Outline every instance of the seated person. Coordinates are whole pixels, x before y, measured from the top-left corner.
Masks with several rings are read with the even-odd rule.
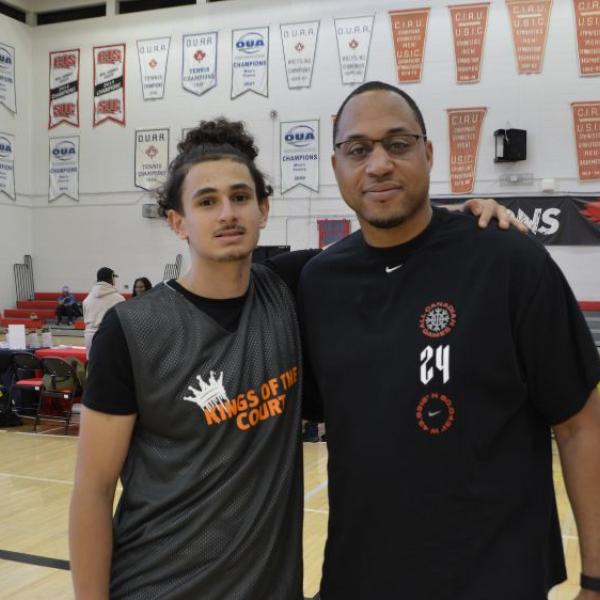
[[[68,324],[72,324],[73,320],[82,315],[75,296],[69,292],[69,286],[63,286],[61,295],[57,298],[56,319],[59,325],[62,321],[63,317],[67,319]]]

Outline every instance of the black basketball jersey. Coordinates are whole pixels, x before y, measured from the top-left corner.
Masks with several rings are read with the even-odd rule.
[[[237,331],[230,333],[169,286],[162,284],[115,309],[125,334],[133,368],[139,414],[121,477],[124,488],[114,520],[114,542],[110,598],[152,598],[201,600],[298,600],[302,598],[302,570],[301,555],[302,513],[301,446],[299,442],[300,408],[300,347],[293,301],[285,284],[267,268],[254,265],[248,294]]]

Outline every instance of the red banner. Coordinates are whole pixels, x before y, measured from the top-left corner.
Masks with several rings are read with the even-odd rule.
[[[511,22],[519,74],[541,73],[548,31],[549,20],[552,4],[552,0],[506,0]]]
[[[456,63],[456,75],[457,83],[472,83],[480,81],[480,74],[483,48],[488,19],[489,3],[458,5],[449,7],[453,31]]]
[[[574,0],[580,68],[580,74],[583,76],[589,76],[600,75],[600,2],[597,0]]]
[[[447,109],[449,128],[450,166],[451,189],[452,193],[468,193],[473,192],[478,150],[482,124],[487,111],[485,107]]]
[[[320,219],[317,221],[319,233],[319,248],[324,248],[349,235],[350,231],[350,219]]]
[[[80,49],[72,49],[49,53],[49,121],[48,128],[50,129],[64,122],[79,128],[79,83]]]
[[[600,180],[600,101],[593,102],[576,102],[572,103],[574,122],[574,128],[577,151],[579,178],[581,180]]]
[[[390,15],[397,67],[398,80],[402,83],[421,82],[427,26],[430,8],[420,8],[422,9],[398,10],[390,11]]]
[[[126,44],[121,44],[109,46],[93,47],[94,65],[94,118],[93,123],[94,127],[108,120],[114,121],[125,126],[125,60]]]

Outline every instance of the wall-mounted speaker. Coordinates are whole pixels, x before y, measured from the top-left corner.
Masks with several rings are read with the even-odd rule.
[[[518,129],[499,129],[494,132],[495,144],[495,155],[494,162],[515,162],[527,159],[527,134],[526,130]]]

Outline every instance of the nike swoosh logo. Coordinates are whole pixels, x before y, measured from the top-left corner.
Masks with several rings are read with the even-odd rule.
[[[440,410],[436,411],[429,411],[428,414],[429,417],[433,417],[436,416],[442,412],[443,411]]]
[[[402,267],[403,265],[404,264],[400,264],[393,267],[386,266],[385,271],[385,272],[389,274]]]

